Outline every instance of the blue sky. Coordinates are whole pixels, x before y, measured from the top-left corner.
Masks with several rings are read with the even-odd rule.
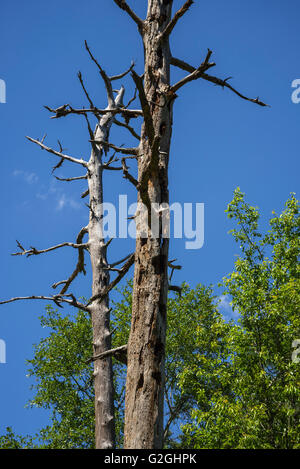
[[[191,10],[175,29],[171,42],[173,55],[197,66],[203,61],[208,47],[214,51],[213,58],[217,65],[210,73],[222,78],[233,76],[232,85],[242,92],[254,98],[258,96],[272,107],[263,108],[242,100],[231,92],[202,81],[193,82],[180,91],[174,107],[174,125],[170,166],[170,202],[205,203],[205,244],[199,251],[185,250],[185,240],[171,241],[170,258],[177,258],[184,269],[174,277],[177,282],[216,284],[231,270],[238,248],[227,233],[231,226],[224,213],[235,187],[240,186],[248,201],[260,208],[264,225],[272,210],[281,211],[290,192],[299,192],[299,156],[300,106],[291,102],[291,82],[300,77],[299,22],[300,6],[298,0],[207,1],[196,1]],[[16,238],[26,247],[46,248],[64,241],[74,241],[81,227],[87,223],[87,209],[80,197],[86,186],[82,182],[64,183],[56,181],[50,173],[57,160],[26,141],[25,134],[39,139],[47,132],[47,143],[55,146],[59,138],[69,154],[89,158],[88,137],[83,119],[73,117],[51,121],[43,105],[54,107],[67,103],[77,107],[87,105],[75,73],[81,70],[90,93],[99,107],[106,106],[105,93],[96,69],[89,59],[83,45],[85,38],[107,72],[111,74],[119,73],[127,68],[133,58],[136,62],[136,70],[141,74],[143,67],[142,46],[134,23],[109,0],[91,0],[84,2],[65,0],[4,2],[1,8],[1,48],[0,79],[5,80],[7,88],[7,103],[0,104],[1,202],[2,214],[1,245],[1,298],[52,293],[51,283],[66,278],[76,263],[75,254],[71,248],[32,258],[11,257],[9,253],[16,252]],[[40,410],[25,410],[24,405],[31,395],[30,383],[26,376],[26,359],[32,357],[32,345],[48,332],[40,327],[38,317],[44,310],[45,304],[40,302],[20,302],[2,306],[0,312],[0,339],[5,340],[7,348],[7,364],[0,364],[0,433],[9,424],[19,433],[32,433],[47,423],[47,413]],[[127,194],[130,202],[135,202],[135,191],[114,171],[105,181],[105,199],[110,202],[116,201],[119,194]],[[133,240],[114,240],[110,254],[111,261],[123,257],[134,247]],[[79,296],[90,296],[90,271],[86,277],[78,279],[71,290]],[[64,178],[82,174],[75,165],[65,164],[56,173]],[[111,134],[115,143],[131,145],[135,143],[117,129]],[[128,1],[142,17],[145,11],[146,0]],[[125,79],[128,100],[132,92],[131,79]],[[182,73],[173,69],[171,78],[175,83]],[[222,297],[224,314],[229,308]],[[174,2],[176,9],[182,4],[182,0]]]

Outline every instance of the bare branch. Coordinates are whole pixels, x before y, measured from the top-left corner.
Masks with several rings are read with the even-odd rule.
[[[131,66],[130,65],[129,69],[122,73],[118,75],[112,76],[109,77],[109,80],[112,81],[118,80],[121,79],[131,72],[133,68],[135,65],[134,61],[132,61]]]
[[[139,184],[137,180],[129,173],[125,158],[122,158],[122,163],[123,177],[128,180],[137,188],[138,188]]]
[[[140,141],[140,137],[136,132],[133,127],[128,124],[124,123],[120,121],[115,118],[114,121],[115,124],[121,127],[123,127],[127,129],[132,135],[134,137],[139,141]]]
[[[200,77],[198,77],[220,86],[223,88],[225,87],[229,89],[241,98],[247,101],[249,101],[264,107],[269,105],[259,100],[259,98],[253,99],[249,98],[245,96],[239,92],[228,83],[229,78],[223,79],[223,80],[205,73],[202,73]],[[179,59],[172,57],[171,62],[172,65],[182,69],[191,73],[193,73],[196,69],[192,66],[185,62]]]
[[[89,47],[87,43],[87,41],[85,41],[85,46],[92,60],[97,66],[99,70],[101,76],[104,82],[106,88],[108,101],[109,107],[114,107],[115,104],[113,92],[111,82],[105,71],[102,68],[91,52]]]
[[[137,25],[141,34],[142,34],[143,29],[144,25],[144,21],[136,15],[134,11],[129,7],[125,0],[114,0],[117,6],[126,12],[133,20]]]
[[[172,275],[173,277],[174,270],[181,270],[182,268],[182,266],[178,265],[174,265],[173,262],[174,262],[178,259],[173,259],[168,262],[168,266],[171,270],[171,273],[169,277],[169,281],[173,280],[172,279]]]
[[[86,190],[86,191],[81,194],[81,197],[82,199],[88,196],[89,194],[89,189]]]
[[[129,119],[138,117],[143,116],[143,111],[139,109],[127,109],[126,107],[110,109],[88,108],[76,109],[69,105],[65,105],[69,107],[62,113],[58,115],[56,112],[57,110],[53,109],[48,106],[44,106],[48,111],[56,115],[50,117],[53,119],[63,117],[72,114],[85,115],[83,114],[90,113],[104,115],[111,113],[115,115],[120,114],[125,117],[129,118]]]
[[[120,272],[116,278],[99,294],[95,295],[96,296],[91,297],[86,306],[88,306],[94,301],[98,299],[101,299],[105,297],[122,279],[128,271],[131,266],[132,266],[134,262],[135,254],[132,254],[127,261],[120,270]]]
[[[201,77],[205,80],[220,86],[223,88],[225,87],[229,89],[236,94],[236,95],[245,100],[256,104],[263,107],[269,107],[271,106],[261,101],[258,97],[254,99],[253,98],[249,98],[242,94],[230,85],[230,84],[226,81],[230,79],[228,78],[222,80],[214,76],[209,75],[205,73],[203,73]]]
[[[6,304],[11,303],[16,301],[27,300],[40,300],[53,301],[58,307],[62,307],[60,303],[66,303],[79,309],[90,312],[90,310],[88,306],[84,305],[77,301],[74,295],[63,295],[65,296],[58,295],[54,295],[49,297],[45,296],[36,296],[32,295],[34,296],[18,297],[12,298],[8,300],[2,301],[1,300],[0,304]]]
[[[85,248],[83,246],[82,248],[78,248],[78,261],[74,271],[73,272],[67,280],[61,281],[56,283],[52,285],[52,288],[57,288],[57,286],[64,284],[64,286],[60,292],[60,294],[65,294],[68,289],[70,285],[77,276],[79,273],[83,272],[84,276],[86,273],[84,261],[84,252]],[[77,237],[77,243],[82,245],[82,241],[85,234],[88,233],[88,227],[83,227],[80,231]]]
[[[82,159],[78,159],[64,154],[60,152],[56,151],[50,147],[47,146],[38,140],[32,138],[28,136],[26,136],[27,139],[32,142],[38,145],[43,149],[50,153],[55,155],[65,160],[78,164],[82,165],[85,167],[87,167],[87,163],[86,161]]]
[[[86,180],[87,178],[87,174],[84,176],[75,177],[69,178],[61,178],[57,176],[55,176],[56,179],[60,181],[70,182],[73,181],[82,180]]]
[[[86,248],[88,247],[88,243],[84,244],[77,244],[69,242],[62,243],[52,247],[42,250],[38,250],[34,247],[31,246],[29,250],[25,250],[17,241],[19,247],[23,250],[19,252],[11,254],[14,256],[23,255],[27,255],[25,256],[29,257],[33,255],[37,255],[45,253],[50,252],[57,249],[68,246],[77,249]]]
[[[87,99],[89,102],[91,108],[95,108],[95,107],[85,87],[82,76],[81,72],[79,71],[77,75],[84,92],[87,98]]]
[[[92,140],[92,142],[96,143],[102,145],[100,144],[106,145],[110,148],[114,149],[116,152],[121,153],[127,155],[137,155],[139,149],[137,148],[139,147],[129,148],[118,147],[110,143],[100,140]]]
[[[169,285],[168,288],[169,291],[174,291],[179,294],[180,298],[182,293],[182,288],[178,286],[173,285]]]
[[[128,259],[134,254],[132,253],[131,253],[124,258],[109,265],[109,268],[113,268],[117,266],[118,265],[119,265],[124,262]]]
[[[137,88],[136,86],[135,91],[133,97],[130,99],[128,103],[125,107],[126,110],[132,103],[133,102],[135,101],[137,93]]]
[[[143,113],[145,124],[146,131],[149,139],[150,143],[152,143],[154,138],[154,128],[150,107],[146,97],[143,83],[143,79],[133,70],[132,70],[131,74],[139,93],[139,97]]]
[[[121,346],[114,349],[108,350],[100,354],[89,359],[86,363],[88,364],[95,361],[99,359],[103,359],[109,356],[114,356],[119,360],[119,358],[117,357],[125,354],[125,358],[127,354],[127,344],[122,346]],[[120,360],[120,361],[124,361],[122,360]]]
[[[174,28],[179,20],[189,9],[194,2],[193,0],[187,0],[183,6],[177,11],[165,29],[161,34],[160,40],[161,39],[163,39],[169,36],[172,32]]]
[[[187,83],[202,77],[203,73],[210,68],[216,65],[215,64],[214,62],[210,63],[209,62],[212,52],[209,48],[205,59],[203,63],[196,69],[187,76],[185,77],[176,84],[171,87],[172,92],[174,93]]]

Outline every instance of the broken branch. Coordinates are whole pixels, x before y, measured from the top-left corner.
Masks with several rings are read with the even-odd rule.
[[[55,155],[65,160],[78,164],[82,165],[86,167],[87,167],[87,163],[86,161],[82,159],[78,159],[62,153],[55,150],[50,147],[47,146],[40,141],[32,138],[28,136],[26,136],[27,139],[32,142],[38,145],[43,149],[50,153]]]

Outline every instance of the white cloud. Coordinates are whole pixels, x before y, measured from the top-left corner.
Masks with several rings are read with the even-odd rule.
[[[70,196],[66,195],[56,181],[51,181],[50,185],[47,190],[44,185],[43,190],[39,191],[36,195],[37,198],[44,201],[50,199],[52,204],[53,198],[54,200],[53,205],[58,212],[66,208],[70,208],[75,210],[79,210],[83,206]]]
[[[13,172],[13,176],[22,178],[25,182],[29,184],[33,184],[38,182],[39,178],[36,173],[32,172],[29,172],[21,170],[14,170]]]

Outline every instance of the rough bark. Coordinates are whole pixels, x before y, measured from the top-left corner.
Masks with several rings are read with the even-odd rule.
[[[108,294],[102,295],[109,285],[110,278],[107,260],[107,246],[104,239],[102,218],[103,214],[103,164],[102,157],[105,150],[105,144],[94,144],[88,166],[88,180],[90,203],[90,215],[88,227],[89,239],[89,246],[92,269],[92,298],[96,298],[90,304],[93,333],[93,356],[96,357],[111,349],[110,317],[109,300]],[[95,418],[95,443],[96,449],[111,449],[115,447],[114,399],[112,357],[108,356],[101,359],[94,359]],[[109,131],[114,119],[114,113],[107,113],[100,120],[93,137],[98,141],[107,142],[109,138]],[[110,102],[110,107],[120,107],[125,89],[121,89],[115,102]]]
[[[166,319],[166,309],[168,286],[167,270],[169,239],[162,239],[161,232],[158,238],[152,238],[150,230],[151,217],[148,218],[148,235],[146,239],[137,236],[133,293],[132,322],[128,348],[128,367],[127,371],[125,421],[125,438],[124,447],[128,449],[161,448],[163,443],[163,413]],[[149,0],[147,17],[142,28],[142,33],[145,55],[144,84],[136,74],[132,75],[137,85],[145,119],[142,131],[140,149],[141,158],[138,158],[138,178],[139,186],[138,201],[146,204],[148,208],[153,204],[169,203],[168,180],[168,165],[172,126],[172,108],[173,96],[169,94],[170,88],[170,52],[168,35],[161,40],[160,34],[166,27],[171,19],[172,1]]]

